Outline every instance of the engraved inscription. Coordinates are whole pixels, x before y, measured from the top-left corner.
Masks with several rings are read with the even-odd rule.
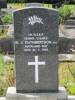
[[[26,34],[28,35],[22,39],[24,40],[20,41],[15,41],[16,46],[17,45],[21,44],[19,45],[23,45],[24,51],[26,52],[30,52],[33,51],[31,52],[39,51],[37,52],[42,51],[48,52],[50,47],[50,46],[55,45],[56,46],[57,45],[57,41],[53,41],[49,40],[49,37],[44,35],[44,33],[28,33],[30,34]]]

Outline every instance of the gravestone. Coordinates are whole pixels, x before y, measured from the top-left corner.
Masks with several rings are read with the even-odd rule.
[[[14,32],[15,37],[14,41],[15,51],[15,56],[16,74],[16,87],[17,93],[43,93],[54,92],[58,91],[58,53],[57,55],[58,51],[58,13],[56,10],[52,9],[48,9],[41,7],[37,6],[39,7],[28,7],[24,9],[14,12]]]
[[[7,8],[7,4],[6,0],[0,0],[0,8]]]
[[[3,22],[1,18],[4,14],[1,10],[3,8],[7,8],[7,4],[6,0],[0,0],[0,25],[2,25],[2,31],[4,34],[4,29]]]
[[[6,99],[9,100],[48,100],[67,100],[67,94],[64,88],[62,87],[58,87],[58,13],[56,10],[52,9],[43,8],[40,4],[34,4],[36,5],[35,7],[33,3],[30,5],[31,4],[27,4],[28,8],[27,6],[26,9],[22,9],[15,12],[14,13],[14,41],[15,57],[16,75],[16,87],[9,87],[7,91]]]

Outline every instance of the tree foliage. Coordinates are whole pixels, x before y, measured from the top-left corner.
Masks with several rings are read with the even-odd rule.
[[[7,2],[12,3],[18,3],[31,2],[42,2],[45,3],[43,2],[48,3],[55,3],[59,2],[71,4],[75,4],[75,0],[7,0]]]

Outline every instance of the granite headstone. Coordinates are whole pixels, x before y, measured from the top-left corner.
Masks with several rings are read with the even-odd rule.
[[[15,56],[16,76],[16,89],[18,93],[41,93],[54,92],[58,91],[58,54],[57,56],[58,50],[58,13],[56,10],[52,9],[48,9],[41,7],[30,7],[20,10],[14,12],[14,34],[15,40],[14,38]]]
[[[7,8],[7,4],[6,0],[0,0],[0,8]]]

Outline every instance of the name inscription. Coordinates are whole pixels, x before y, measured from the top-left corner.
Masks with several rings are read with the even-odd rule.
[[[15,41],[15,45],[23,45],[24,51],[27,52],[32,52],[30,51],[34,52],[39,51],[44,51],[48,52],[51,45],[52,46],[56,46],[57,45],[57,41],[51,41],[48,36],[44,36],[44,33],[28,33],[30,34],[26,34],[28,35],[24,37],[22,41]]]

